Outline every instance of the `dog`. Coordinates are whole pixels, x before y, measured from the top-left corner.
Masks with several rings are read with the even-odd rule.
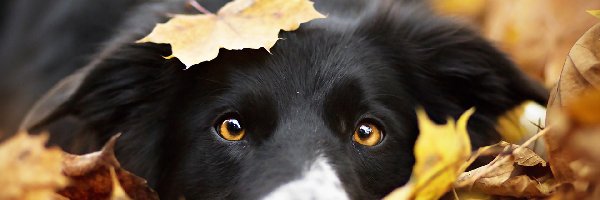
[[[33,132],[47,131],[51,134],[50,143],[59,145],[69,152],[84,153],[98,150],[114,134],[123,133],[116,146],[116,154],[123,167],[146,179],[163,199],[185,198],[190,199],[379,199],[407,182],[415,161],[413,150],[418,133],[415,109],[421,106],[436,123],[444,123],[447,117],[456,117],[473,106],[476,110],[467,125],[474,148],[496,143],[501,138],[495,128],[497,117],[528,99],[545,104],[547,97],[545,89],[521,73],[505,55],[467,26],[434,14],[423,0],[315,0],[316,9],[328,17],[303,24],[297,31],[280,33],[281,40],[268,52],[263,49],[221,50],[217,59],[195,65],[188,69],[177,59],[164,59],[172,53],[167,44],[134,43],[149,32],[156,23],[165,22],[172,13],[199,13],[182,0],[144,2],[131,0],[76,1],[62,0],[44,2],[21,0],[16,9],[34,9],[11,19],[33,25],[18,31],[9,21],[7,25],[26,44],[11,43],[3,48],[3,91],[16,99],[5,107],[19,108],[30,106],[35,99],[40,99],[24,119],[21,128]],[[214,12],[228,1],[206,0],[198,3]],[[47,11],[35,6],[32,2],[43,4]],[[39,96],[58,82],[45,96]],[[27,106],[15,106],[17,101]]]

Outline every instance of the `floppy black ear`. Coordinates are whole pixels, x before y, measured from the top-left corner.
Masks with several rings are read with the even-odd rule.
[[[376,44],[384,49],[384,54],[394,61],[398,68],[399,72],[404,74],[405,84],[410,85],[411,92],[417,99],[418,103],[425,107],[431,116],[443,120],[444,116],[456,116],[473,106],[478,110],[468,126],[473,127],[494,127],[495,117],[526,100],[532,100],[544,105],[547,99],[547,91],[539,84],[533,81],[525,75],[501,52],[471,29],[447,19],[435,16],[424,3],[381,0],[375,12],[367,13],[362,20],[362,25],[359,29]],[[483,130],[491,134],[494,130]]]
[[[168,113],[167,106],[174,97],[176,90],[171,88],[177,83],[177,76],[182,70],[180,63],[175,60],[166,60],[162,57],[169,55],[170,51],[168,47],[154,44],[132,44],[123,46],[100,56],[87,66],[60,82],[34,106],[21,125],[21,129],[37,132],[47,130],[51,132],[50,142],[60,145],[70,151],[80,153],[98,150],[109,137],[119,132],[124,132],[121,140],[131,137],[141,137],[127,132],[143,132],[144,141],[160,136],[152,134],[158,131],[162,131],[163,127],[157,127],[160,123],[147,123],[147,120],[160,120]]]

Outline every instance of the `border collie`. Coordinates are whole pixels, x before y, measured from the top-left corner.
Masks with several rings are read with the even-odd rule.
[[[21,0],[14,3],[10,20],[6,22],[0,58],[4,63],[0,68],[0,95],[8,96],[0,111],[11,109],[23,111],[54,84],[58,82],[35,106],[20,127],[34,132],[47,131],[51,133],[51,142],[75,154],[96,151],[115,133],[123,133],[116,147],[117,156],[125,168],[147,179],[163,199],[175,199],[183,196],[187,199],[379,199],[407,182],[414,162],[413,149],[418,132],[415,108],[422,106],[434,121],[442,123],[447,116],[456,117],[472,106],[477,110],[468,123],[473,148],[494,143],[501,138],[495,129],[496,117],[526,100],[546,102],[546,91],[521,73],[507,57],[470,28],[434,14],[423,0],[315,0],[316,9],[329,17],[302,24],[299,30],[280,33],[280,39],[269,54],[265,49],[232,51],[221,50],[217,59],[193,66],[188,70],[176,59],[163,59],[171,53],[168,45],[134,43],[152,30],[156,23],[165,22],[172,13],[199,13],[182,0],[143,1],[133,0],[55,0],[51,1]],[[199,3],[214,12],[228,1],[206,0]]]

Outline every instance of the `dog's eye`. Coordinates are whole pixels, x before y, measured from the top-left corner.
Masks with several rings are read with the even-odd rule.
[[[216,127],[217,131],[221,137],[227,140],[232,141],[237,141],[241,140],[244,136],[245,134],[245,130],[241,123],[238,119],[234,118],[228,118],[224,120]]]
[[[365,146],[372,146],[376,145],[380,143],[383,137],[383,134],[379,127],[375,124],[366,122],[361,122],[357,127],[353,135],[353,139],[355,142]]]

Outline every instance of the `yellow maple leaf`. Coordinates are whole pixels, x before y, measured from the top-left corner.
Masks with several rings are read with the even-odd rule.
[[[300,24],[314,19],[326,17],[314,9],[313,3],[307,0],[236,0],[227,4],[219,10],[217,14],[176,15],[166,23],[157,25],[149,35],[137,42],[167,43],[171,45],[173,54],[188,68],[193,65],[216,58],[220,48],[235,50],[247,48],[258,49],[262,47],[268,50],[277,42],[279,30],[291,31],[296,30]]]
[[[455,123],[453,119],[448,119],[446,125],[438,125],[430,120],[424,110],[418,109],[417,114],[419,124],[420,134],[415,144],[415,155],[416,161],[409,183],[405,186],[396,190],[386,197],[387,200],[410,199],[438,199],[449,190],[452,184],[460,174],[464,171],[463,164],[468,158],[471,152],[471,146],[469,137],[467,131],[467,122],[469,118],[473,113],[474,109],[467,110]]]
[[[598,18],[600,18],[600,10],[589,10],[585,11],[592,15]]]

